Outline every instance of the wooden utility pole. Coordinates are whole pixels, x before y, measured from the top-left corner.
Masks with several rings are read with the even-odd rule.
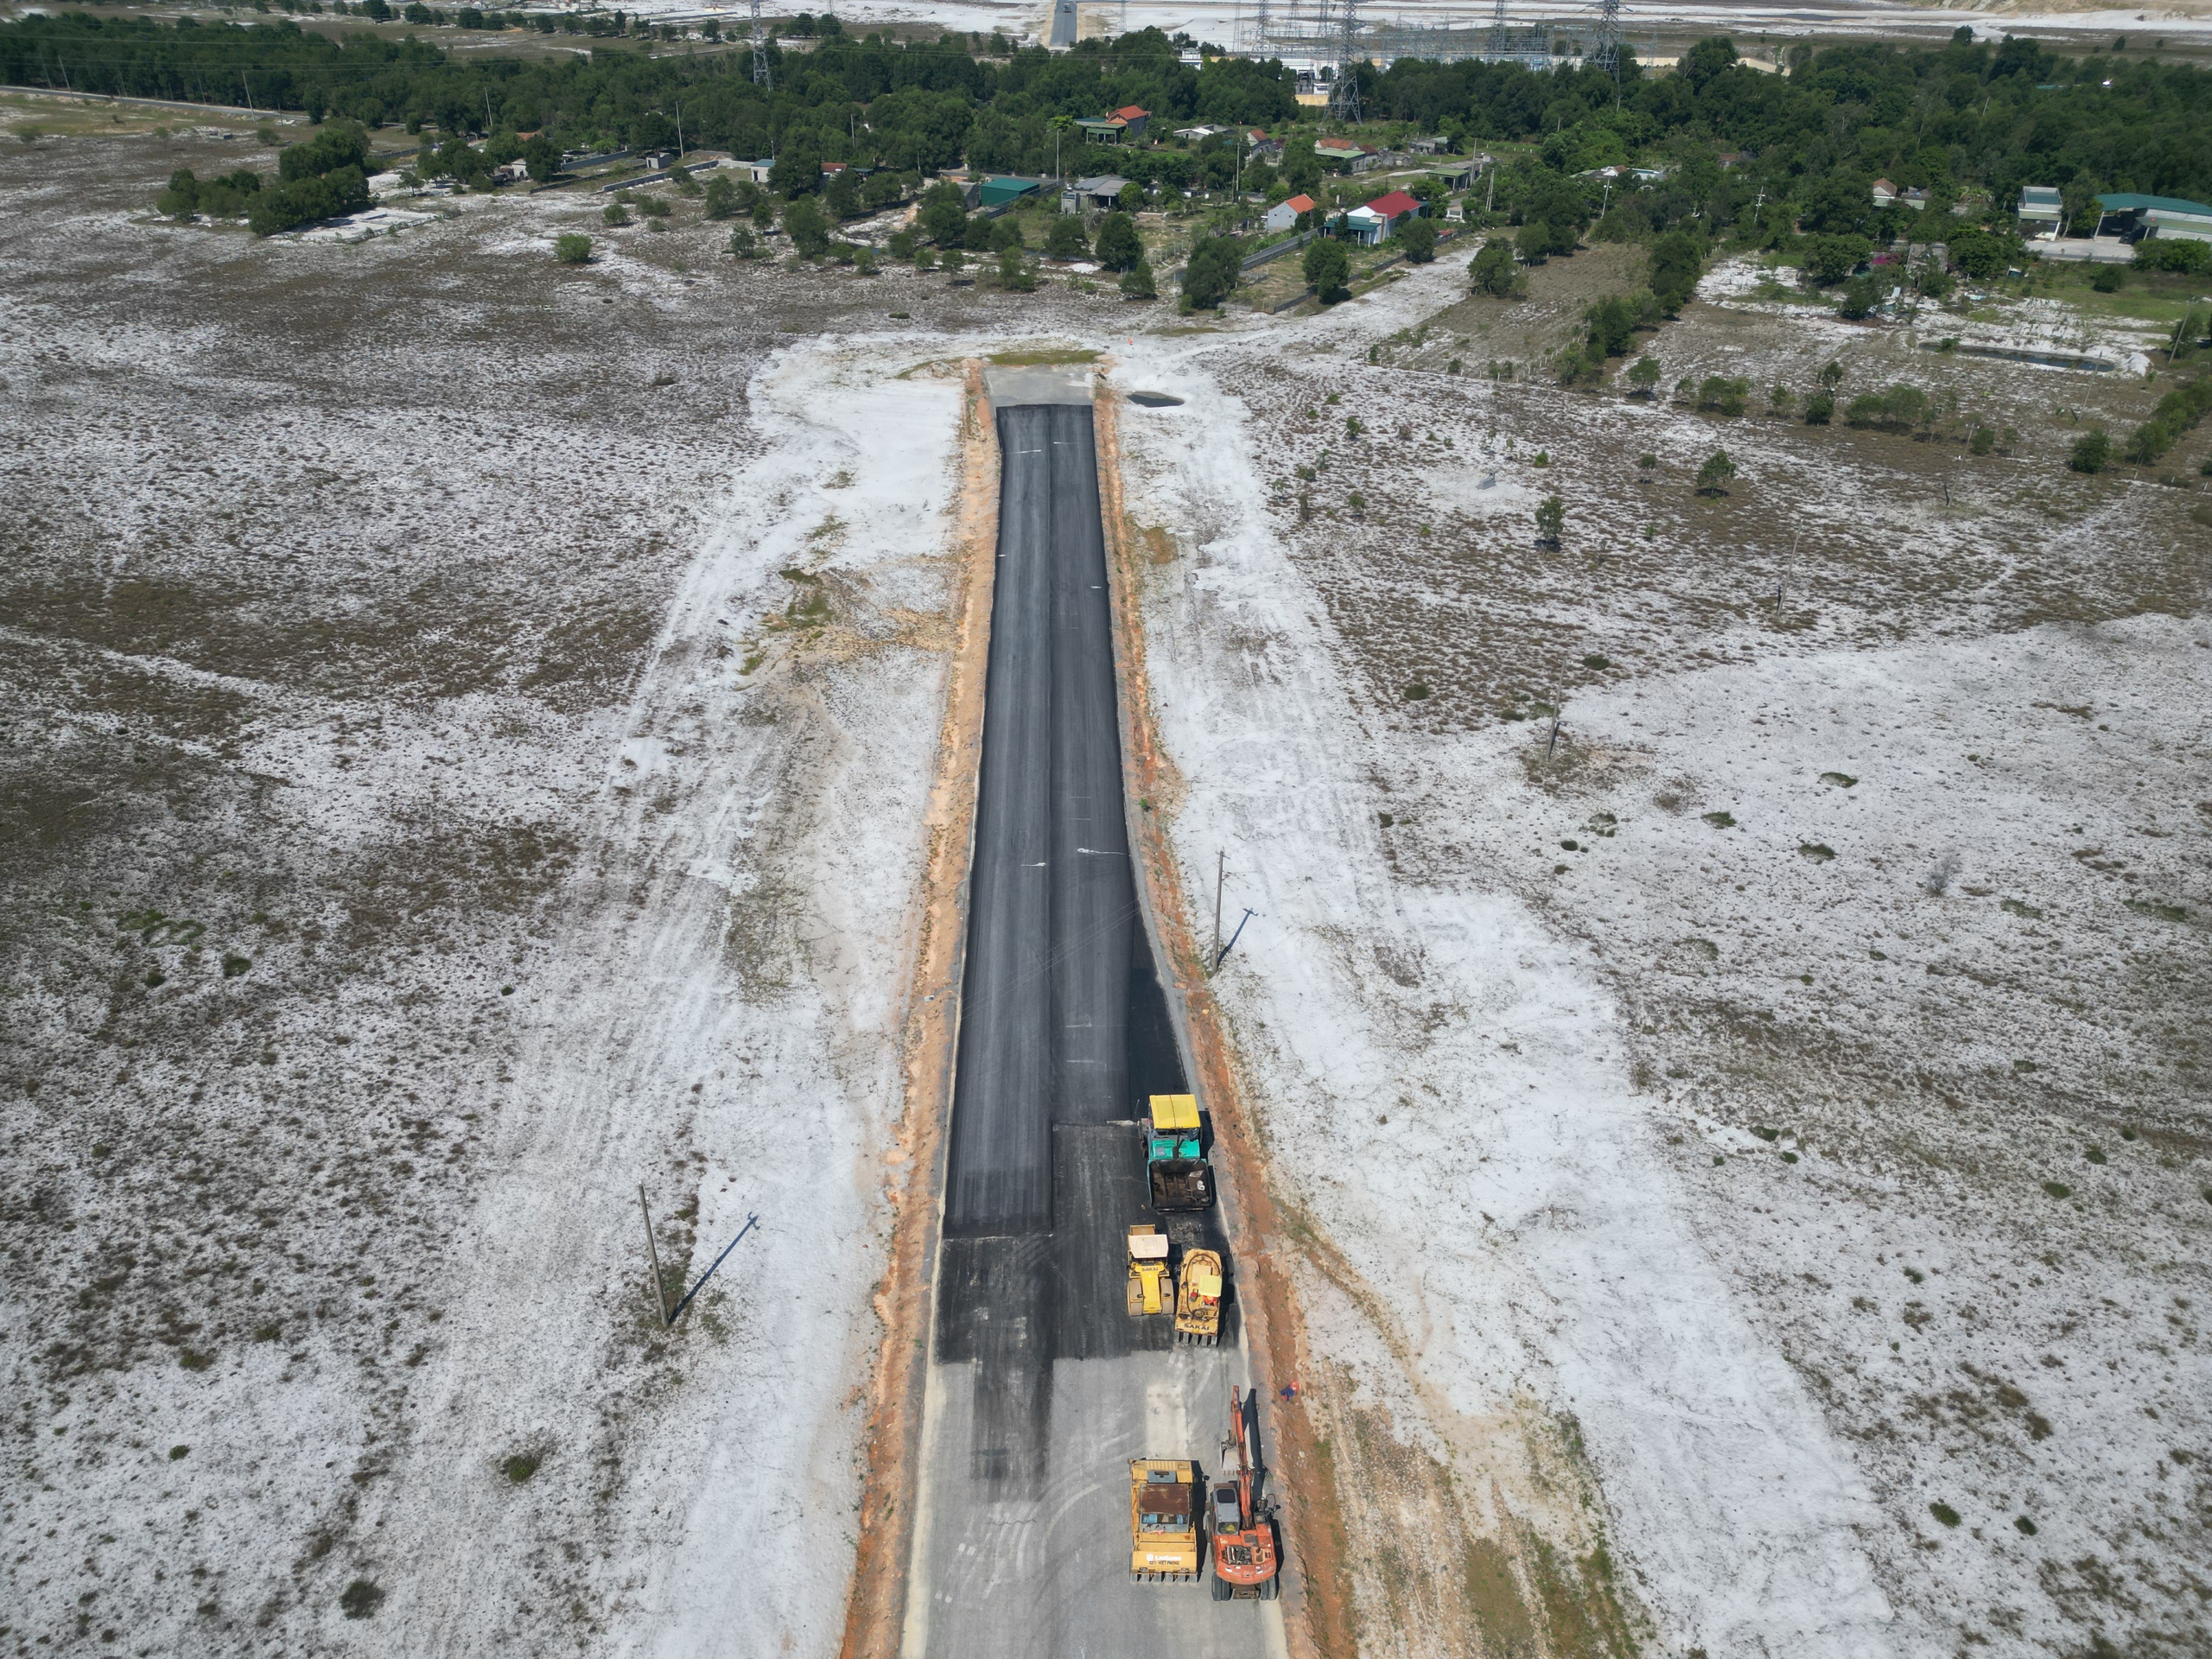
[[[665,1330],[670,1322],[664,1282],[644,1185],[639,1183],[639,1194],[648,1243],[654,1304]]]

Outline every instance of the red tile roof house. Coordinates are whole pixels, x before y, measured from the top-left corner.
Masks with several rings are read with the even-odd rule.
[[[1403,191],[1394,190],[1346,214],[1347,226],[1353,237],[1365,245],[1376,245],[1386,238],[1400,221],[1420,213],[1421,203]]]
[[[1310,196],[1301,194],[1291,197],[1270,208],[1263,217],[1263,229],[1269,233],[1293,229],[1300,215],[1314,211],[1315,204]]]
[[[1085,134],[1086,142],[1112,143],[1141,139],[1149,120],[1149,111],[1133,105],[1115,111],[1103,118],[1078,118],[1074,124]]]

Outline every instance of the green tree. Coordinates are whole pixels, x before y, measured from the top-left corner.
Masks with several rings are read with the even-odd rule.
[[[1184,272],[1182,289],[1185,303],[1193,309],[1214,308],[1239,285],[1241,245],[1233,236],[1201,237],[1194,242]]]
[[[942,181],[931,186],[921,199],[919,218],[923,232],[939,247],[949,248],[961,246],[967,234],[968,219],[963,194],[957,185]]]
[[[1408,217],[1398,225],[1395,235],[1410,264],[1426,264],[1434,261],[1437,241],[1437,229],[1433,220],[1422,217]]]
[[[1049,257],[1058,259],[1070,260],[1081,259],[1089,249],[1078,215],[1062,213],[1053,218],[1046,232],[1045,251]]]
[[[632,218],[624,204],[618,200],[607,204],[602,211],[601,218],[604,224],[610,227],[620,227],[632,224]]]
[[[1802,270],[1807,278],[1816,286],[1830,286],[1847,278],[1858,264],[1867,257],[1872,245],[1865,237],[1850,233],[1813,235],[1805,240]]]
[[[857,217],[861,212],[859,186],[851,168],[846,167],[831,175],[823,194],[824,205],[832,218],[840,221]]]
[[[998,273],[1001,284],[1011,291],[1033,292],[1037,285],[1034,272],[1025,260],[1019,245],[1004,248],[998,256]]]
[[[2093,179],[2087,174],[2080,174],[2060,188],[2062,214],[2061,233],[2082,233],[2078,228],[2096,205],[2097,188]],[[2096,226],[2092,223],[2088,228],[2093,233]]]
[[[1154,274],[1148,264],[1141,257],[1121,278],[1119,284],[1120,292],[1128,299],[1149,301],[1156,298],[1156,286]]]
[[[1825,426],[1832,422],[1836,398],[1832,391],[1824,389],[1808,397],[1806,404],[1803,417],[1805,424],[1814,426]]]
[[[1674,316],[1688,302],[1703,272],[1705,249],[1702,238],[1688,229],[1667,232],[1655,240],[1650,252],[1649,289],[1666,316]]]
[[[749,260],[761,257],[761,251],[755,232],[748,225],[739,225],[732,229],[728,245],[728,252],[740,258]]]
[[[1884,284],[1872,273],[1851,278],[1844,284],[1839,299],[1838,315],[1846,320],[1861,320],[1872,314],[1886,297]]]
[[[2068,464],[2071,470],[2087,474],[2092,474],[2103,471],[2110,462],[2112,447],[2108,435],[2101,429],[2094,429],[2075,441]]]
[[[1133,181],[1123,184],[1116,198],[1117,205],[1122,212],[1132,215],[1141,210],[1145,197],[1143,186]]]
[[[1542,262],[1552,251],[1555,239],[1553,226],[1542,221],[1530,219],[1525,221],[1519,229],[1516,239],[1519,251],[1523,262],[1533,264]]]
[[[1695,489],[1699,495],[1715,496],[1728,493],[1726,486],[1737,476],[1737,469],[1724,450],[1716,450],[1701,466],[1696,478]]]
[[[590,258],[591,239],[588,236],[570,233],[559,236],[555,239],[554,251],[557,263],[570,265],[582,265]]]
[[[1969,276],[1980,281],[1989,281],[2002,274],[2013,251],[2013,245],[1981,227],[1970,226],[1951,236],[1948,250],[1954,263]]]
[[[1608,358],[1625,355],[1631,347],[1637,310],[1630,301],[1618,296],[1608,296],[1586,308],[1584,317],[1587,343],[1599,366]]]
[[[1555,494],[1547,498],[1535,511],[1535,520],[1541,543],[1555,549],[1559,547],[1566,516],[1566,507],[1562,499]]]
[[[550,181],[557,174],[561,162],[560,149],[541,133],[526,141],[524,150],[524,158],[528,176],[534,181],[542,184]]]
[[[1100,227],[1095,246],[1095,257],[1098,264],[1110,270],[1127,271],[1143,257],[1143,248],[1132,219],[1126,212],[1109,213]]]
[[[1633,390],[1632,395],[1647,398],[1650,397],[1662,376],[1662,370],[1657,361],[1647,353],[1639,358],[1628,372],[1628,378]]]
[[[819,191],[822,182],[820,150],[810,137],[794,136],[785,140],[771,171],[770,188],[789,200]]]
[[[799,256],[809,259],[819,257],[829,251],[830,238],[828,222],[813,196],[801,195],[787,201],[783,212],[783,228]]]
[[[724,174],[718,173],[708,181],[705,188],[702,207],[703,216],[709,220],[726,220],[736,216],[737,199],[734,182]]]
[[[1526,292],[1526,276],[1516,259],[1512,245],[1506,238],[1499,234],[1486,240],[1470,265],[1471,283],[1474,292],[1498,298],[1513,297]]]
[[[1026,244],[1020,220],[1014,213],[1007,213],[988,223],[988,238],[991,250],[996,251],[1024,248]]]
[[[1307,284],[1316,290],[1323,304],[1334,304],[1349,296],[1351,263],[1349,254],[1342,242],[1333,238],[1319,238],[1308,245],[1301,259],[1301,272]]]

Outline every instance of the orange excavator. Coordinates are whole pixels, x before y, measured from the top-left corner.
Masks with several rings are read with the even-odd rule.
[[[1222,1444],[1225,1475],[1228,1458],[1233,1450],[1236,1471],[1233,1484],[1224,1478],[1212,1489],[1212,1600],[1274,1600],[1280,1593],[1280,1562],[1271,1504],[1262,1508],[1259,1494],[1264,1471],[1255,1461],[1257,1393],[1246,1394],[1232,1384],[1230,1432]]]

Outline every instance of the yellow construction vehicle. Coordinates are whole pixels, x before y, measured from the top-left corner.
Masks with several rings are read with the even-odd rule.
[[[1159,1582],[1196,1582],[1200,1573],[1199,1540],[1199,1491],[1196,1465],[1190,1460],[1133,1459],[1130,1464],[1131,1580]]]
[[[1222,1257],[1211,1249],[1191,1249],[1185,1252],[1179,1271],[1179,1293],[1175,1304],[1175,1340],[1179,1344],[1213,1345],[1219,1340],[1222,1299],[1225,1289]]]
[[[1176,1313],[1176,1291],[1169,1274],[1170,1243],[1166,1236],[1151,1224],[1130,1225],[1127,1234],[1127,1302],[1128,1313],[1133,1316]]]

